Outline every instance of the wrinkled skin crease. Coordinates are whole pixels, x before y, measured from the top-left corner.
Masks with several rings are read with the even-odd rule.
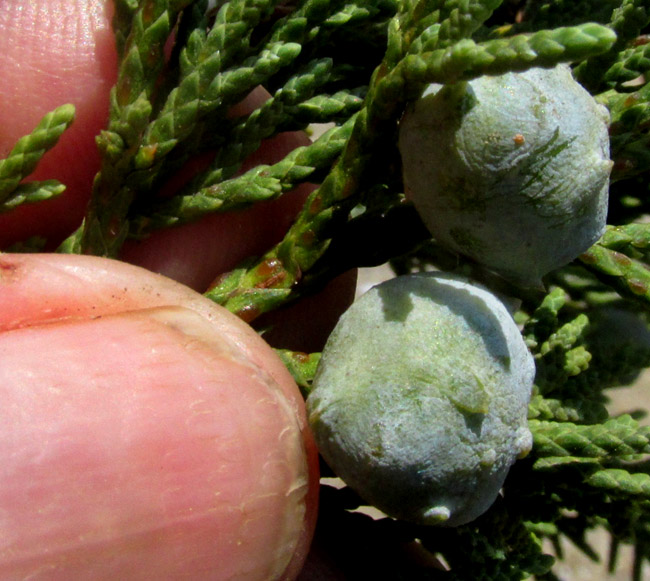
[[[51,255],[1,255],[0,266],[0,352],[6,365],[0,369],[0,387],[4,392],[2,450],[9,451],[0,474],[0,505],[7,532],[0,536],[0,577],[9,578],[43,574],[46,579],[148,578],[175,570],[196,572],[192,578],[251,579],[294,578],[304,561],[314,523],[317,486],[316,456],[297,388],[270,348],[243,322],[180,284],[123,263],[90,257]],[[134,571],[134,562],[146,577]]]

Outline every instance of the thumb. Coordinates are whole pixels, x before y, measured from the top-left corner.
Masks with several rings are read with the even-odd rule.
[[[5,158],[18,139],[32,131],[44,114],[65,103],[72,103],[76,109],[75,122],[63,135],[55,148],[47,153],[30,179],[57,179],[68,187],[59,198],[33,205],[23,205],[8,213],[0,215],[0,249],[12,243],[36,234],[46,237],[54,245],[79,225],[91,188],[92,180],[99,167],[99,155],[93,139],[107,121],[110,87],[114,84],[117,74],[117,57],[110,22],[112,15],[112,3],[102,0],[3,0],[0,12],[0,95],[0,158]]]

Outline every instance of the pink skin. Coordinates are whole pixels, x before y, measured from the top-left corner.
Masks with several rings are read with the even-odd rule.
[[[315,447],[307,429],[302,399],[290,375],[263,340],[236,317],[178,283],[124,263],[91,257],[51,255],[0,255],[0,390],[3,403],[0,412],[0,578],[61,579],[294,579],[306,556],[314,525],[318,479]]]

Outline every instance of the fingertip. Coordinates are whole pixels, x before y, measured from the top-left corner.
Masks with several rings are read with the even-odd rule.
[[[112,3],[105,0],[52,0],[45,2],[14,0],[5,0],[0,11],[0,51],[4,58],[0,60],[0,95],[3,105],[0,111],[0,157],[5,157],[19,138],[31,132],[45,114],[63,104],[70,103],[76,107],[75,122],[64,134],[55,148],[46,154],[30,179],[57,179],[67,186],[66,192],[57,199],[35,205],[21,207],[0,217],[0,247],[36,234],[55,238],[65,236],[80,223],[90,191],[93,178],[99,167],[99,155],[94,142],[95,135],[105,126],[108,117],[109,91],[117,76],[117,57],[111,25]]]

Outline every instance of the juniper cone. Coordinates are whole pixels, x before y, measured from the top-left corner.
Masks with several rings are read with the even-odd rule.
[[[416,103],[408,109],[400,125],[400,146],[406,192],[433,235],[440,243],[459,253],[470,257],[510,279],[531,286],[540,286],[543,275],[573,260],[598,240],[605,230],[611,163],[609,158],[608,111],[574,80],[568,66],[559,65],[551,69],[532,68],[524,72],[482,77],[470,82],[444,86],[430,85]]]
[[[324,348],[307,403],[310,422],[321,454],[338,475],[367,501],[393,516],[423,524],[455,526],[473,521],[493,504],[512,464],[531,450],[531,436],[526,419],[534,373],[534,362],[508,310],[494,295],[462,278],[441,274],[401,276],[376,286],[355,302],[342,316]]]

